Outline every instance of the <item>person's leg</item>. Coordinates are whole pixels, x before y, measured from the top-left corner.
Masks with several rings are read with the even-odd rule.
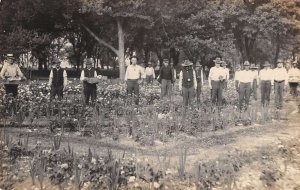
[[[247,85],[246,83],[245,90],[245,98],[246,110],[248,107],[250,102],[251,90],[251,85],[249,82]]]
[[[264,106],[265,106],[265,81],[261,81],[260,87],[261,89],[261,105]]]
[[[274,86],[275,100],[275,104],[276,108],[279,108],[279,97],[280,93],[279,95],[280,86],[279,88],[280,83],[274,82]]]
[[[242,110],[242,107],[245,94],[245,89],[243,84],[241,83],[240,82],[239,89],[239,109]]]
[[[163,79],[161,81],[161,99],[166,95],[167,91],[167,80]]]
[[[11,93],[14,95],[12,96],[16,98],[18,94],[18,85],[16,84],[12,84],[11,87]]]
[[[97,91],[96,93],[97,89],[97,88],[96,84],[92,84],[91,87],[91,99],[93,106],[96,100],[97,94],[96,95]]]
[[[269,80],[266,84],[266,105],[269,106],[270,102],[270,97],[271,93],[270,95],[271,91],[271,83]]]
[[[58,100],[62,100],[63,96],[63,88],[65,87],[61,86],[58,86],[57,88],[57,92]]]
[[[212,88],[211,92],[212,102],[215,106],[217,104],[217,100],[218,88],[218,83],[220,82],[212,81],[211,84]]]
[[[183,102],[184,107],[186,108],[188,105],[188,89],[184,87],[182,87]]]
[[[139,103],[139,86],[138,81],[135,81],[134,84],[134,88],[135,100],[135,104],[138,105]]]
[[[253,84],[253,96],[254,100],[257,100],[257,81],[258,80],[254,79]]]
[[[196,96],[197,100],[197,108],[199,108],[200,104],[201,99],[200,101],[201,91],[201,84],[199,81],[197,84]]]
[[[56,90],[56,86],[55,88],[52,84],[50,91],[50,100],[51,102],[54,98],[55,100]]]
[[[279,108],[282,108],[283,107],[283,103],[284,91],[284,82],[282,82],[280,83],[279,96]]]
[[[223,94],[224,84],[224,80],[223,82],[219,82],[218,92],[217,99],[218,97],[218,102],[219,110],[221,108],[223,100]]]
[[[193,103],[195,96],[195,91],[193,86],[189,88],[189,92],[188,96],[189,94],[188,100],[188,104],[192,107],[193,107]]]
[[[171,80],[167,80],[167,95],[170,99],[172,92],[172,84]]]

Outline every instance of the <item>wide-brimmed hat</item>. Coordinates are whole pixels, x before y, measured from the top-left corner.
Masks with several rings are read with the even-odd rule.
[[[222,61],[220,57],[218,57],[214,60],[212,61],[216,63],[214,64],[221,64]]]
[[[55,57],[52,59],[52,63],[55,64],[60,64],[61,63],[60,59],[59,59]]]
[[[195,67],[202,67],[202,66],[197,60]]]
[[[294,65],[294,64],[298,64],[297,60],[295,60],[291,63]]]
[[[278,63],[282,63],[285,62],[281,59],[278,59],[277,62]]]
[[[221,61],[221,64],[226,66],[227,64],[225,61]]]
[[[91,59],[87,59],[86,61],[86,65],[92,65],[93,63]]]
[[[250,62],[249,61],[245,61],[243,65],[246,66],[250,66]]]
[[[254,63],[250,65],[250,69],[258,69],[258,68]]]
[[[268,67],[272,65],[268,62],[270,61],[265,61],[263,65],[264,67]]]
[[[6,57],[8,59],[14,59],[14,55],[12,54],[7,54]]]
[[[184,67],[188,66],[192,66],[194,64],[188,60],[185,60],[183,64],[181,65]]]

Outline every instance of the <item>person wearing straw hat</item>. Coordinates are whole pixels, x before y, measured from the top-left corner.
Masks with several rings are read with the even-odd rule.
[[[91,59],[87,59],[86,62],[86,68],[82,70],[80,78],[81,81],[83,81],[83,89],[85,104],[88,105],[89,105],[89,101],[91,98],[92,105],[94,105],[97,96],[96,91],[97,93],[97,78],[98,78],[96,69],[92,66],[92,61]]]
[[[183,64],[182,65],[182,69],[179,74],[179,90],[182,91],[184,108],[184,110],[185,112],[188,107],[188,106],[192,104],[193,98],[194,100],[195,91],[197,88],[197,79],[195,71],[192,66],[194,64],[188,60],[185,60]]]
[[[61,68],[60,63],[61,65],[61,61],[57,58],[53,58],[52,63],[53,68],[51,69],[49,77],[49,86],[51,90],[50,91],[50,101],[52,101],[55,97],[57,94],[58,100],[61,100],[63,97],[63,91],[66,87],[67,83],[67,74],[66,70]]]
[[[237,81],[238,81],[239,102],[239,108],[241,112],[243,108],[243,104],[245,101],[245,110],[247,110],[250,101],[250,97],[253,83],[253,74],[251,70],[250,69],[250,65],[249,61],[245,61],[244,64],[244,69],[239,73]]]
[[[208,77],[208,81],[209,87],[211,90],[211,96],[213,104],[217,105],[220,109],[221,108],[223,99],[223,89],[225,77],[224,74],[224,70],[220,65],[222,62],[220,58],[219,57],[214,60],[215,66],[210,69]]]
[[[253,98],[256,102],[257,99],[257,95],[258,81],[259,76],[258,72],[258,68],[253,62],[250,66],[250,70],[252,71],[253,77],[253,87],[252,85]]]
[[[276,68],[273,70],[274,74],[274,85],[275,101],[275,105],[277,109],[282,109],[283,105],[283,99],[285,86],[287,86],[288,82],[288,75],[287,71],[283,66],[283,60],[279,59],[277,61],[277,68]]]
[[[292,67],[289,69],[288,74],[288,80],[290,88],[290,92],[293,97],[297,97],[298,95],[298,93],[297,88],[300,81],[300,70],[297,68],[298,64],[297,66],[297,62],[296,60],[292,63]]]
[[[126,70],[125,76],[124,80],[125,79],[127,86],[127,95],[132,95],[134,92],[135,100],[135,104],[138,105],[139,103],[139,80],[145,78],[144,69],[139,65],[137,65],[137,61],[138,61],[137,57],[134,54],[131,58],[131,65],[128,66]]]
[[[200,99],[203,83],[204,83],[203,68],[199,61],[197,61],[195,66],[195,70],[197,83],[197,88],[196,92],[197,98],[197,106],[199,110],[199,108],[201,99]]]
[[[259,72],[259,77],[261,93],[261,104],[263,107],[268,106],[269,106],[270,100],[271,86],[273,86],[274,81],[274,77],[273,70],[269,67],[271,66],[269,62],[267,61],[266,60],[263,66],[265,68],[263,69]]]
[[[16,83],[14,83],[14,81],[18,81],[22,79],[26,79],[17,64],[15,64],[15,60],[13,54],[7,54],[6,59],[6,63],[8,63],[4,65],[0,73],[0,78],[4,79],[7,83],[4,84],[5,88],[6,94],[10,94],[10,93],[14,96],[12,97],[17,97],[18,93],[18,84]]]

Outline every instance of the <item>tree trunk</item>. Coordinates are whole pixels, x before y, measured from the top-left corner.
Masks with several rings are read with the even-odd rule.
[[[277,32],[276,36],[275,39],[276,37],[275,43],[276,41],[276,47],[274,59],[273,62],[274,60],[274,64],[275,68],[277,65],[277,61],[279,56],[280,50],[280,37],[278,32]]]
[[[118,46],[119,44],[118,54],[119,70],[120,76],[119,76],[121,80],[124,80],[125,76],[125,53],[124,55],[125,50],[124,33],[122,25],[120,18],[117,19],[118,33]]]

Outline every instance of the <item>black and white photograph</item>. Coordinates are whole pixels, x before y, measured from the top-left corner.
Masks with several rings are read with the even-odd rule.
[[[300,0],[0,0],[0,190],[300,190],[300,98],[299,94],[300,72]]]

